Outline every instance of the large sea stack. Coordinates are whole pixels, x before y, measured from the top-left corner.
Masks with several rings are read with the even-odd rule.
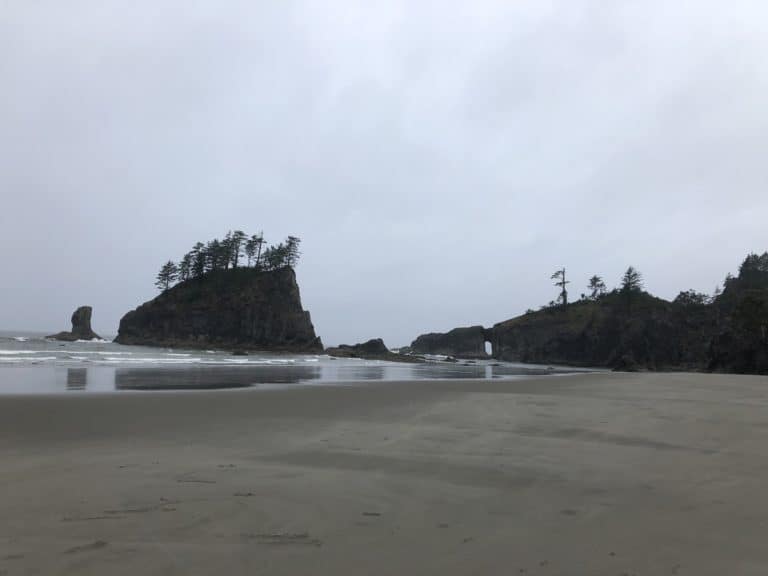
[[[289,267],[268,271],[240,267],[232,269],[212,271],[200,277],[187,280],[168,289],[155,298],[122,317],[116,342],[122,344],[177,347],[261,350],[295,352],[318,352],[323,350],[322,343],[315,333],[308,311],[303,310],[294,270]]]
[[[101,338],[93,331],[91,327],[92,307],[88,306],[79,306],[71,316],[72,330],[68,332],[61,332],[57,334],[48,336],[48,338],[64,341],[89,340]]]

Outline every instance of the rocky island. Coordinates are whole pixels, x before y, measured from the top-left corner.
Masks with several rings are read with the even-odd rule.
[[[378,338],[366,341],[366,342],[353,345],[348,345],[342,344],[337,347],[332,347],[325,350],[326,354],[334,358],[355,358],[371,360],[380,360],[398,362],[418,363],[424,361],[423,358],[417,356],[394,353],[386,346],[382,339]]]
[[[85,340],[102,339],[91,328],[92,307],[88,306],[81,306],[76,309],[71,318],[72,329],[68,332],[64,331],[56,334],[47,336],[47,338],[63,341],[70,341]]]
[[[158,276],[158,284],[162,290],[160,295],[123,316],[115,342],[122,344],[175,347],[300,352],[322,352],[322,341],[315,333],[309,313],[302,308],[299,289],[293,267],[298,257],[298,238],[262,251],[251,242],[258,237],[242,240],[239,233],[230,234],[222,241],[212,241],[206,246],[199,244],[177,266],[172,262],[166,263]],[[247,265],[239,265],[243,246],[248,257]]]

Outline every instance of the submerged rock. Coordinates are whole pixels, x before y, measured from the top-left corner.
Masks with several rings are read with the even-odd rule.
[[[76,309],[71,318],[72,328],[70,332],[62,332],[46,337],[53,339],[66,341],[102,339],[91,329],[92,306],[81,306]]]

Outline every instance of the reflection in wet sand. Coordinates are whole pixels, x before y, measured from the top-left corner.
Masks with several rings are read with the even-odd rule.
[[[170,367],[156,368],[120,368],[115,371],[115,389],[120,390],[166,390],[239,388],[250,387],[260,384],[292,384],[319,379],[321,375],[320,367],[313,366],[262,366],[257,369],[239,368],[228,368],[218,367],[174,368]]]
[[[67,375],[66,386],[67,390],[72,391],[85,390],[87,386],[87,372],[86,368],[67,368]]]
[[[90,360],[88,366],[26,365],[3,366],[0,370],[0,393],[111,392],[117,390],[180,390],[242,388],[268,388],[285,385],[319,385],[333,383],[384,381],[403,381],[433,379],[492,379],[568,373],[578,369],[532,366],[498,363],[437,363],[409,364],[353,360],[311,359],[292,364],[293,359],[281,359],[283,363],[277,364],[254,363],[233,365],[211,364],[106,365]]]

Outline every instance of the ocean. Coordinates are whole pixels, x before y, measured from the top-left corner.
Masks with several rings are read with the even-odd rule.
[[[42,394],[251,388],[262,389],[295,385],[320,385],[334,383],[452,379],[511,379],[534,376],[549,376],[582,371],[574,368],[541,366],[482,360],[474,361],[445,362],[443,357],[432,357],[429,362],[418,364],[355,359],[337,359],[324,355],[253,353],[246,356],[235,356],[225,351],[158,348],[119,345],[107,340],[63,342],[46,339],[42,333],[0,331],[0,394]]]

